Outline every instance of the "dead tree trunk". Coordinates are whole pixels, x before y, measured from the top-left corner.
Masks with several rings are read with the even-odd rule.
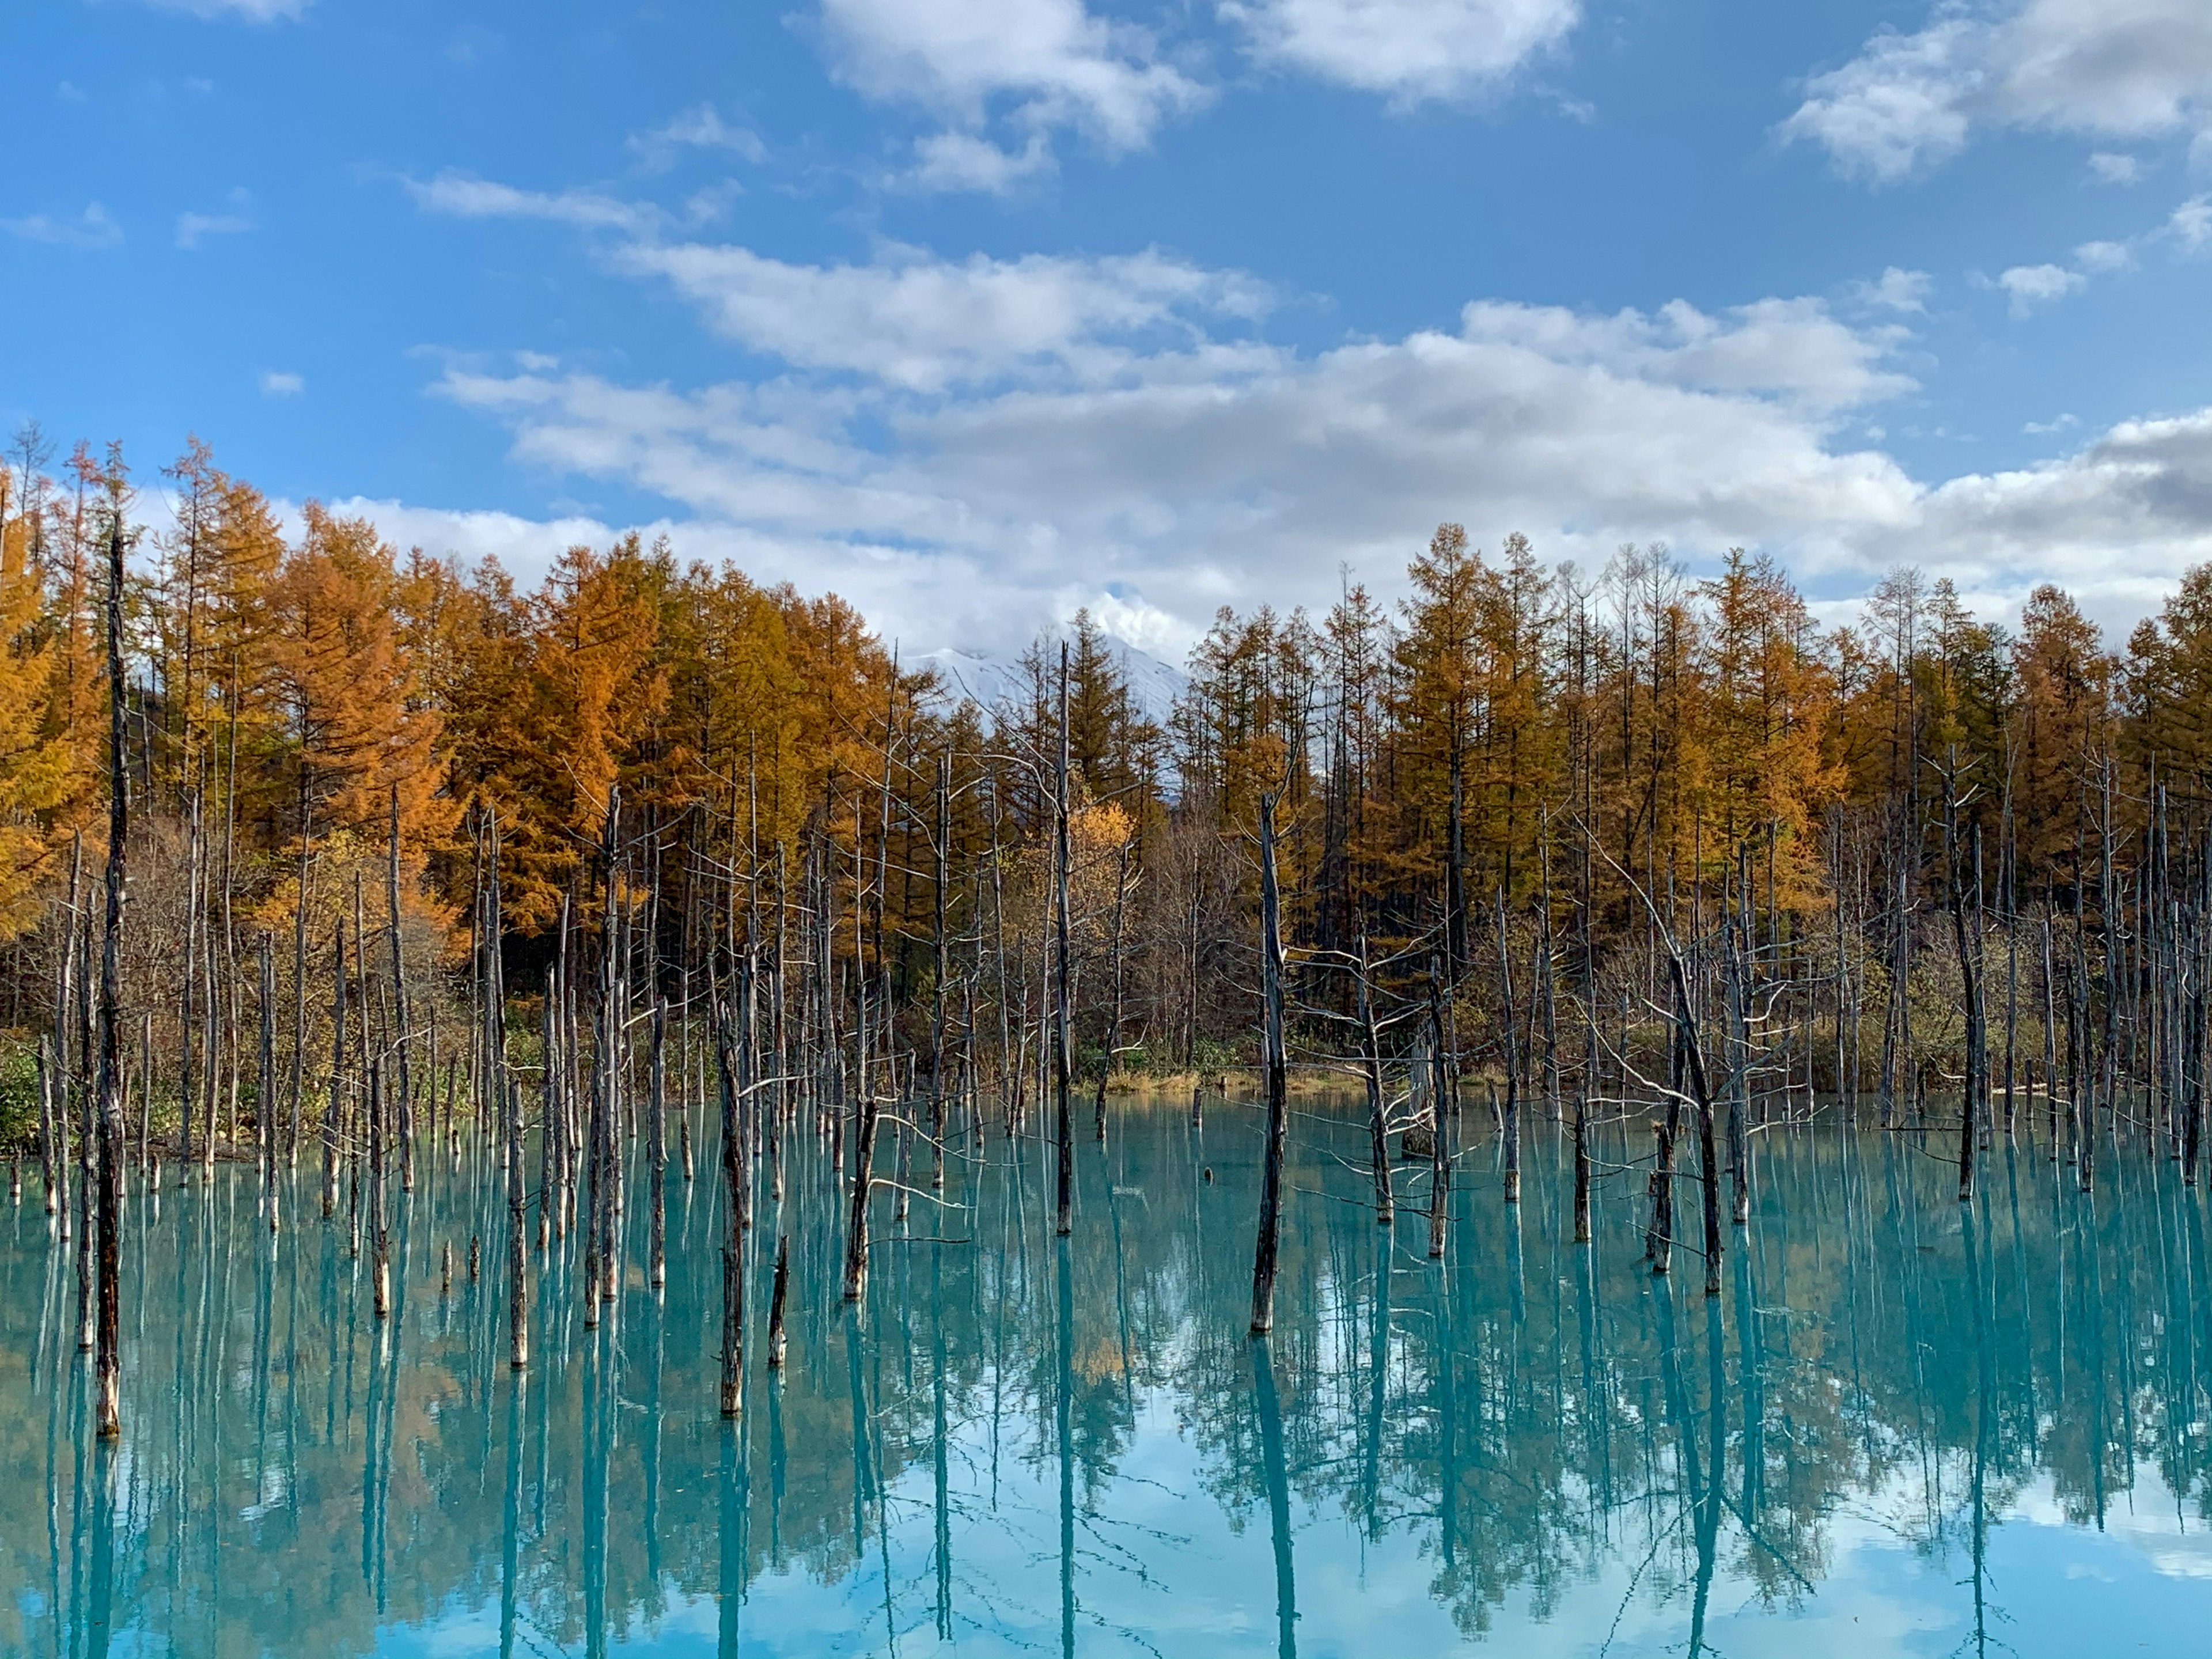
[[[82,854],[81,834],[73,836],[69,895],[56,963],[52,1029],[40,1052],[48,1056],[41,1093],[51,1148],[47,1174],[47,1212],[57,1216],[61,1240],[71,1238],[70,1162],[73,1082],[69,1063],[82,914]],[[91,1271],[88,1259],[80,1262],[82,1313],[89,1316]],[[91,1149],[83,1149],[79,1158],[88,1161]]]
[[[614,1235],[617,1089],[620,1018],[617,864],[619,848],[619,793],[609,788],[599,861],[603,890],[594,1056],[586,1132],[585,1164],[589,1188],[585,1218],[585,1325],[593,1327],[618,1272]]]
[[[1984,1062],[1984,1012],[1978,951],[1969,935],[1966,878],[1960,844],[1960,789],[1954,750],[1950,769],[1943,776],[1946,787],[1944,828],[1948,907],[1962,983],[1966,1031],[1965,1074],[1958,1158],[1958,1199],[1970,1204],[1973,1196],[1982,1069]]]
[[[1106,1103],[1108,1079],[1117,1051],[1123,1016],[1123,928],[1131,842],[1126,838],[1119,848],[1109,959],[1111,1002],[1109,1017],[1099,1065],[1095,1103],[1095,1129],[1097,1140],[1103,1146],[1106,1138]]]
[[[779,1235],[772,1284],[768,1343],[767,1366],[771,1370],[781,1370],[784,1364],[786,1351],[785,1317],[788,1284],[788,1235]]]
[[[1495,910],[1500,978],[1501,1019],[1505,1078],[1505,1096],[1501,1122],[1504,1163],[1504,1200],[1509,1204],[1518,1204],[1521,1188],[1519,1108],[1520,1067],[1509,936],[1503,887],[1495,891]]]
[[[119,1078],[119,943],[125,899],[129,812],[122,627],[125,541],[119,509],[109,532],[106,632],[111,706],[109,756],[109,830],[98,1024],[99,1234],[95,1370],[95,1430],[101,1439],[119,1437],[119,1252],[123,1131],[118,1094]]]
[[[931,1079],[930,1088],[931,1188],[939,1191],[945,1185],[945,1146],[947,1127],[947,1031],[946,984],[949,970],[947,916],[951,828],[951,756],[939,756],[935,793],[934,858],[933,902],[933,984]]]
[[[278,1135],[275,1085],[274,1024],[276,1013],[275,972],[270,938],[265,932],[259,935],[257,956],[259,1041],[256,1113],[263,1202],[269,1230],[272,1236],[281,1231],[281,1202],[276,1179]]]
[[[1732,1058],[1729,1078],[1728,1161],[1732,1175],[1731,1220],[1737,1225],[1747,1224],[1750,1192],[1749,1141],[1747,1122],[1751,1069],[1750,1012],[1753,927],[1752,894],[1747,860],[1740,849],[1734,914],[1724,915],[1723,985],[1728,1050]]]
[[[508,1213],[508,1297],[510,1368],[518,1370],[528,1366],[530,1349],[527,1289],[526,1182],[521,1101],[507,1076],[503,961],[501,938],[503,926],[499,832],[495,814],[487,814],[487,835],[489,880],[486,919],[484,1069],[493,1105],[504,1128],[502,1159],[506,1181]],[[548,1195],[541,1190],[538,1200],[542,1206]]]
[[[344,1073],[346,1014],[346,962],[343,918],[333,929],[332,1060],[323,1122],[323,1171],[320,1199],[322,1215],[327,1218],[334,1214],[337,1194],[337,1170],[341,1104]]]
[[[1387,1107],[1378,1031],[1373,1008],[1366,939],[1363,931],[1358,944],[1357,994],[1362,1045],[1362,1068],[1369,1109],[1370,1164],[1378,1226],[1394,1225],[1395,1206],[1387,1145]]]
[[[720,1408],[724,1418],[737,1418],[743,1410],[743,1315],[744,1291],[744,1194],[749,1175],[742,1099],[750,1079],[743,1073],[750,1040],[750,1030],[738,1030],[733,1043],[731,1013],[726,1006],[717,1006],[715,1037],[721,1085],[722,1161],[726,1198],[722,1256],[724,1270],[721,1320]],[[750,1007],[751,963],[740,961],[739,1009]],[[860,1184],[865,1197],[866,1180]]]
[[[872,1160],[879,1115],[878,1098],[863,1072],[856,1079],[858,1093],[856,1102],[857,1120],[854,1141],[842,1294],[847,1302],[859,1302],[866,1291],[868,1261],[868,1211],[872,1183]]]
[[[653,1001],[648,1087],[649,1283],[656,1291],[665,1285],[665,1176],[667,1158],[665,1139],[665,1054],[667,1008],[656,987]]]
[[[391,1291],[386,1182],[387,1144],[381,1055],[372,1056],[368,1070],[368,1146],[369,1190],[368,1222],[371,1239],[374,1317],[380,1322],[389,1316]]]
[[[1674,1002],[1674,1050],[1696,1115],[1700,1152],[1706,1295],[1720,1295],[1723,1244],[1719,1197],[1720,1175],[1715,1132],[1715,1111],[1687,969],[1671,933],[1648,892],[1636,890],[1665,957]],[[1660,1134],[1655,1180],[1652,1233],[1647,1236],[1647,1251],[1651,1255],[1656,1273],[1667,1272],[1672,1242],[1672,1173],[1676,1115],[1681,1102],[1679,1092],[1671,1101],[1668,1121]]]
[[[1702,1052],[1702,1048],[1684,967],[1670,940],[1668,946],[1677,1000],[1686,1072],[1697,1110],[1700,1158],[1705,1263],[1705,1291],[1709,1297],[1720,1295],[1723,1239],[1720,1215],[1720,1168],[1716,1140],[1715,1111]]]
[[[1650,1181],[1650,1218],[1646,1234],[1646,1255],[1654,1274],[1663,1275],[1670,1272],[1674,1229],[1673,1180],[1676,1138],[1668,1120],[1660,1118],[1651,1123],[1655,1139],[1654,1167]]]
[[[1271,1330],[1279,1245],[1281,1196],[1287,1129],[1287,1092],[1283,957],[1275,845],[1274,795],[1262,792],[1259,803],[1261,900],[1261,934],[1263,1003],[1263,1058],[1267,1115],[1261,1209],[1255,1249],[1250,1332],[1262,1336]]]
[[[1054,1026],[1052,1058],[1057,1149],[1054,1232],[1064,1237],[1072,1232],[1073,1169],[1073,1154],[1070,1097],[1073,1065],[1070,883],[1068,670],[1066,645],[1063,641],[1060,651],[1057,757],[1054,776]]]
[[[198,1092],[194,1042],[196,1032],[195,998],[200,921],[202,815],[199,792],[195,785],[192,791],[186,861],[186,906],[183,955],[180,963],[181,981],[179,1024],[180,1185],[188,1181],[195,1158],[194,1111]],[[210,1138],[212,1134],[212,1123],[204,1126]]]
[[[290,1060],[286,1144],[288,1167],[296,1168],[307,1040],[308,948],[307,908],[309,873],[309,810],[307,782],[308,769],[301,766],[300,839],[295,905],[294,952],[295,970],[293,1041]]]
[[[1449,1132],[1452,1115],[1447,1103],[1452,1085],[1445,1045],[1445,1029],[1439,969],[1432,957],[1428,983],[1430,1036],[1431,1160],[1429,1256],[1438,1261],[1444,1256],[1451,1169]]]
[[[391,790],[387,871],[390,951],[393,999],[394,1046],[398,1062],[398,1088],[395,1118],[398,1139],[401,1190],[412,1193],[415,1184],[413,1151],[415,1133],[409,1002],[403,957],[400,902],[400,823],[398,791],[396,783]]]

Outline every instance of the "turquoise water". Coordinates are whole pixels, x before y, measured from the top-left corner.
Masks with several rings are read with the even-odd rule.
[[[520,1385],[507,1365],[500,1235],[482,1170],[424,1156],[416,1192],[394,1205],[395,1314],[380,1327],[344,1225],[315,1217],[312,1173],[272,1247],[246,1170],[128,1200],[123,1443],[111,1454],[91,1445],[72,1257],[51,1242],[34,1183],[0,1230],[0,1652],[39,1655],[894,1654],[1276,1655],[1762,1655],[2198,1653],[2212,1643],[2212,1537],[2207,1531],[2212,1319],[2203,1196],[2140,1146],[2106,1149],[2093,1198],[2029,1144],[1994,1152],[1972,1210],[1959,1205],[1946,1144],[1829,1127],[1762,1133],[1752,1226],[1733,1234],[1717,1300],[1685,1249],[1670,1283],[1644,1270],[1640,1170],[1600,1182],[1594,1245],[1572,1245],[1559,1146],[1532,1133],[1523,1203],[1509,1208],[1474,1116],[1441,1267],[1413,1211],[1385,1233],[1362,1206],[1364,1127],[1319,1107],[1296,1119],[1290,1212],[1273,1339],[1246,1338],[1259,1122],[1245,1105],[1212,1109],[1200,1133],[1178,1110],[1120,1110],[1108,1148],[1082,1143],[1074,1238],[1052,1237],[1048,1148],[994,1137],[898,1226],[884,1194],[866,1305],[839,1303],[837,1201],[810,1145],[753,1232],[746,1413],[735,1431],[717,1415],[718,1187],[671,1173],[666,1296],[644,1285],[644,1176],[631,1177],[628,1291],[606,1323],[586,1328],[570,1239],[533,1262],[534,1363]],[[761,1363],[776,1234],[791,1241],[789,1361],[778,1380]]]

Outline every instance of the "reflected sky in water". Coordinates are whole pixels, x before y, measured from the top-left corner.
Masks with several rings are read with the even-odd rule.
[[[2137,1145],[2106,1152],[2091,1198],[2030,1141],[1995,1152],[1974,1206],[1958,1205],[1948,1146],[1912,1135],[1773,1127],[1759,1134],[1753,1224],[1733,1234],[1717,1300],[1684,1247],[1671,1283],[1643,1267],[1642,1170],[1605,1140],[1591,1247],[1571,1244],[1562,1150],[1547,1127],[1531,1132],[1523,1204],[1503,1205],[1485,1117],[1470,1114],[1445,1262],[1427,1260],[1424,1176],[1405,1166],[1395,1236],[1363,1208],[1364,1127],[1323,1105],[1301,1109],[1274,1336],[1245,1337],[1260,1133],[1255,1109],[1125,1106],[1105,1148],[1082,1143],[1075,1238],[1052,1238],[1048,1147],[993,1137],[952,1164],[945,1204],[881,1205],[866,1306],[837,1300],[841,1205],[819,1148],[800,1139],[781,1208],[763,1195],[750,1244],[747,1410],[734,1429],[716,1413],[720,1189],[670,1171],[670,1282],[656,1300],[637,1265],[607,1322],[584,1326],[574,1232],[532,1261],[535,1362],[520,1384],[505,1361],[501,1200],[482,1160],[422,1158],[417,1191],[395,1205],[395,1316],[380,1326],[345,1219],[316,1216],[310,1170],[272,1243],[247,1170],[223,1170],[213,1188],[133,1186],[125,1248],[125,1439],[112,1455],[92,1445],[72,1252],[52,1243],[34,1182],[0,1228],[0,1651],[33,1655],[891,1654],[1368,1655],[1449,1652],[1728,1656],[2201,1651],[2212,1622],[2207,1382],[2212,1335],[2202,1195]],[[779,1379],[763,1367],[769,1273],[779,1234],[792,1250],[789,1366]],[[630,1182],[629,1261],[643,1262],[645,1177]]]

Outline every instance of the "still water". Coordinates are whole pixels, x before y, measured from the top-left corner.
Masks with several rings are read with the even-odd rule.
[[[499,1237],[486,1170],[430,1157],[394,1221],[395,1313],[380,1327],[344,1224],[316,1216],[311,1171],[272,1246],[246,1169],[199,1187],[132,1191],[125,1251],[124,1441],[112,1453],[92,1445],[72,1257],[52,1243],[34,1184],[0,1231],[0,1653],[34,1655],[1768,1655],[2202,1653],[2212,1649],[2211,1320],[2203,1196],[2140,1146],[2106,1150],[2093,1197],[2028,1141],[1992,1155],[1978,1204],[1960,1206],[1944,1145],[1832,1127],[1762,1133],[1752,1226],[1732,1234],[1721,1298],[1705,1297],[1697,1255],[1679,1249],[1671,1283],[1642,1266],[1642,1170],[1614,1170],[1598,1183],[1594,1245],[1572,1245],[1560,1149],[1547,1129],[1531,1134],[1523,1203],[1509,1208],[1474,1117],[1443,1265],[1427,1260],[1423,1177],[1400,1170],[1408,1206],[1393,1235],[1362,1208],[1364,1129],[1349,1114],[1309,1107],[1295,1121],[1290,1212],[1273,1340],[1246,1339],[1259,1121],[1239,1104],[1210,1110],[1202,1130],[1169,1109],[1119,1110],[1107,1148],[1082,1143],[1074,1239],[1052,1237],[1048,1149],[994,1137],[897,1225],[884,1194],[866,1305],[838,1301],[836,1197],[811,1150],[754,1229],[746,1413],[734,1430],[716,1413],[720,1196],[706,1156],[694,1185],[670,1171],[669,1284],[657,1300],[635,1266],[618,1310],[586,1329],[569,1241],[533,1261],[533,1366],[520,1381],[506,1364]],[[780,1233],[792,1251],[788,1365],[776,1380],[762,1365],[769,1263]],[[642,1262],[646,1203],[638,1172],[624,1224]]]

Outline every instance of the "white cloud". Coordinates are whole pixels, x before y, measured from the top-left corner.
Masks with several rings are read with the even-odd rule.
[[[60,219],[41,213],[21,217],[0,219],[0,230],[21,240],[79,248],[98,248],[113,246],[124,240],[122,228],[105,207],[95,199],[74,218]]]
[[[726,151],[755,166],[765,161],[768,153],[764,142],[751,130],[726,125],[712,105],[702,104],[682,112],[660,127],[630,137],[629,145],[653,165],[665,165],[679,149],[694,149]]]
[[[1923,486],[1880,452],[1836,450],[1802,414],[1770,398],[1669,385],[1634,371],[1639,355],[1557,357],[1531,343],[1419,333],[1301,359],[1285,354],[1238,379],[1188,377],[1170,363],[1139,386],[1008,392],[974,399],[866,404],[890,434],[879,444],[855,437],[858,408],[778,388],[720,386],[694,392],[616,386],[586,377],[447,380],[446,393],[509,426],[518,459],[557,472],[619,481],[680,507],[660,523],[684,556],[732,557],[757,578],[842,592],[878,627],[915,643],[1017,644],[1043,622],[1112,597],[1146,617],[1147,645],[1172,657],[1219,605],[1328,603],[1343,559],[1388,592],[1435,522],[1470,520],[1486,540],[1520,527],[1550,556],[1600,562],[1619,540],[1663,538],[1694,559],[1738,544],[1775,551],[1805,579],[1848,585],[1887,566],[1899,547],[1972,592],[2021,592],[2037,580],[2060,580],[2107,622],[2142,615],[2183,568],[2212,557],[2212,412],[2114,428],[2075,453],[2037,466]],[[451,544],[551,549],[579,535],[501,522]]]
[[[2197,0],[2032,0],[1993,31],[1994,61],[2002,71],[1997,112],[2002,118],[2081,131],[2125,136],[2149,136],[2199,125],[2212,110],[2212,11]]]
[[[2107,615],[2128,595],[2152,597],[2190,565],[2212,559],[2212,408],[2172,418],[2122,422],[2069,456],[2019,471],[1956,478],[1926,493],[1920,516],[1927,542],[1948,572],[1995,585],[2028,574],[2103,596]]]
[[[1083,131],[1110,154],[1143,148],[1164,121],[1198,107],[1209,96],[1206,88],[1166,57],[1151,31],[1092,14],[1080,0],[1005,0],[982,6],[968,0],[822,0],[821,16],[834,67],[842,78],[869,98],[915,104],[936,114],[957,131],[980,137],[998,119],[1025,136],[1070,126]],[[949,185],[956,175],[948,170],[937,175]]]
[[[1478,299],[1455,327],[1303,353],[1251,337],[1269,296],[1253,279],[1161,254],[951,260],[888,246],[866,264],[794,264],[732,245],[662,244],[641,235],[603,250],[615,268],[675,286],[716,332],[773,362],[744,377],[692,386],[625,384],[519,353],[507,369],[452,361],[434,390],[508,431],[514,459],[558,479],[612,483],[671,504],[659,522],[684,557],[732,558],[757,578],[843,593],[879,628],[917,645],[1011,646],[1080,605],[1118,607],[1170,657],[1223,605],[1328,604],[1345,561],[1387,592],[1438,520],[1528,532],[1546,556],[1600,563],[1621,540],[1665,539],[1694,559],[1739,544],[1770,551],[1831,592],[1893,562],[1900,545],[1972,594],[2021,592],[2045,575],[2071,582],[2094,616],[2139,615],[2185,563],[2212,557],[2212,413],[2120,427],[2042,466],[1927,484],[1878,447],[1877,406],[1914,387],[1898,362],[1913,338],[1896,320],[1850,323],[1818,299],[1771,297],[1711,312],[1682,302],[1606,314]],[[614,527],[578,519],[551,526],[495,515],[434,516],[409,538],[475,552],[495,547],[526,574],[570,540],[602,540]],[[1851,299],[1893,319],[1925,303],[1925,274],[1892,269]],[[2017,266],[1997,280],[2022,307],[2075,289],[2081,271]]]
[[[434,508],[395,500],[352,496],[326,502],[331,511],[341,516],[371,520],[386,540],[400,548],[419,547],[435,558],[453,556],[469,564],[490,557],[521,579],[532,581],[542,576],[566,549],[580,544],[605,547],[620,530],[596,519],[575,515],[538,521],[496,510]],[[289,528],[296,528],[297,509],[292,503],[279,503],[279,512]],[[647,528],[648,533],[682,529],[665,521]]]
[[[2008,268],[1991,284],[1984,277],[1974,279],[1982,285],[2002,288],[2010,296],[2012,314],[2016,318],[2083,289],[2094,276],[2134,270],[2143,252],[2164,243],[2178,244],[2181,256],[2191,254],[2212,237],[2212,197],[2200,196],[2182,203],[2162,224],[2122,240],[2097,240],[2076,245],[2071,267],[2046,263]]]
[[[259,379],[260,388],[264,396],[274,398],[296,397],[305,392],[304,377],[298,373],[284,371],[269,371],[262,374]]]
[[[2138,158],[2128,153],[2094,152],[2087,160],[2092,172],[2100,182],[2114,185],[2132,185],[2142,176]]]
[[[1933,285],[1931,277],[1927,272],[1891,266],[1886,269],[1877,283],[1859,283],[1853,285],[1852,297],[1863,305],[1911,313],[1923,313]]]
[[[1844,170],[1888,181],[1942,161],[1962,149],[1975,128],[2046,128],[2110,137],[2142,138],[2212,129],[2212,8],[2200,0],[2018,0],[1995,9],[1943,0],[1929,25],[1914,34],[1879,33],[1852,62],[1810,79],[1803,104],[1779,129],[1784,137],[1818,142]],[[2133,179],[2133,158],[2104,155],[2091,162],[2103,178]]]
[[[1192,341],[1206,319],[1258,317],[1271,303],[1266,286],[1240,273],[1206,270],[1156,251],[1101,258],[1031,255],[1012,260],[940,261],[893,244],[869,264],[797,264],[767,258],[738,245],[659,240],[669,220],[659,209],[580,190],[541,193],[449,171],[429,181],[402,180],[425,210],[471,218],[532,218],[629,234],[605,255],[619,270],[666,279],[723,337],[804,368],[849,372],[919,391],[1042,372],[1100,379],[1127,363],[1132,348],[1161,336]]]
[[[182,11],[207,19],[234,17],[253,22],[270,22],[297,18],[306,12],[312,0],[149,0],[159,9]]]
[[[1055,160],[1042,133],[1031,132],[1019,152],[1004,149],[988,139],[966,132],[947,131],[927,137],[916,143],[917,165],[901,182],[923,192],[973,192],[1004,194],[1026,180],[1056,171]]]
[[[2200,195],[2184,203],[2174,210],[2167,223],[2167,233],[2180,242],[2185,250],[2193,252],[2203,247],[2212,238],[2212,196]]]
[[[581,228],[617,230],[639,234],[650,234],[662,218],[657,210],[619,200],[597,191],[571,189],[555,192],[532,191],[448,169],[427,182],[407,178],[401,181],[418,206],[428,211],[459,218],[525,218],[564,223]]]
[[[1863,404],[1911,389],[1911,380],[1881,366],[1902,336],[1894,327],[1854,331],[1833,318],[1817,299],[1765,299],[1714,318],[1678,300],[1649,315],[1631,309],[1605,318],[1557,308],[1482,301],[1468,305],[1462,317],[1465,338],[1522,347],[1559,364],[1589,365],[1647,381],[1728,393],[1771,395],[1817,415]]]
[[[1239,281],[1149,255],[1097,261],[937,262],[910,255],[866,268],[788,266],[728,248],[701,251],[735,302],[719,325],[792,364],[792,373],[692,390],[623,385],[575,373],[447,371],[439,390],[510,428],[516,459],[554,474],[618,482],[677,504],[679,547],[730,550],[758,576],[837,588],[882,625],[917,641],[1015,642],[1043,621],[1110,596],[1146,617],[1147,638],[1189,637],[1218,605],[1328,599],[1339,560],[1352,557],[1387,584],[1439,519],[1469,518],[1539,535],[1549,553],[1602,557],[1620,538],[1662,536],[1690,549],[1745,544],[1847,550],[1842,529],[1910,525],[1919,489],[1887,455],[1831,447],[1838,415],[1910,386],[1886,362],[1903,339],[1893,326],[1850,330],[1813,300],[1765,300],[1713,314],[1681,304],[1603,316],[1488,301],[1467,307],[1457,331],[1348,344],[1315,356],[1213,337],[1207,325]]]
[[[1811,79],[1806,100],[1779,130],[1785,139],[1808,139],[1824,146],[1844,170],[1886,181],[1903,177],[1921,162],[1942,160],[1964,146],[1969,128],[1963,102],[1982,76],[1967,64],[1972,36],[1968,24],[1952,20],[1911,36],[1884,33],[1869,42],[1859,59]]]
[[[1996,282],[2009,296],[2011,315],[2016,318],[2025,317],[2039,307],[2051,303],[2086,288],[2087,278],[2082,273],[2053,264],[2044,264],[2030,266],[2014,266],[2002,272]]]
[[[254,230],[258,227],[250,215],[243,211],[213,214],[189,211],[179,214],[174,230],[175,245],[181,249],[196,250],[206,237],[241,234]]]
[[[1464,96],[1504,82],[1531,58],[1560,44],[1580,19],[1580,0],[1221,0],[1220,14],[1243,27],[1255,56],[1266,62],[1404,101]]]
[[[1241,275],[1206,270],[1155,252],[1099,259],[1030,256],[1014,260],[939,261],[894,248],[872,264],[799,265],[768,258],[738,246],[638,244],[614,256],[627,270],[663,276],[698,307],[718,334],[804,368],[845,371],[920,392],[1045,368],[1093,380],[1113,374],[1129,361],[1129,339],[1164,330],[1189,339],[1198,318],[1256,314],[1267,304],[1265,289]]]

